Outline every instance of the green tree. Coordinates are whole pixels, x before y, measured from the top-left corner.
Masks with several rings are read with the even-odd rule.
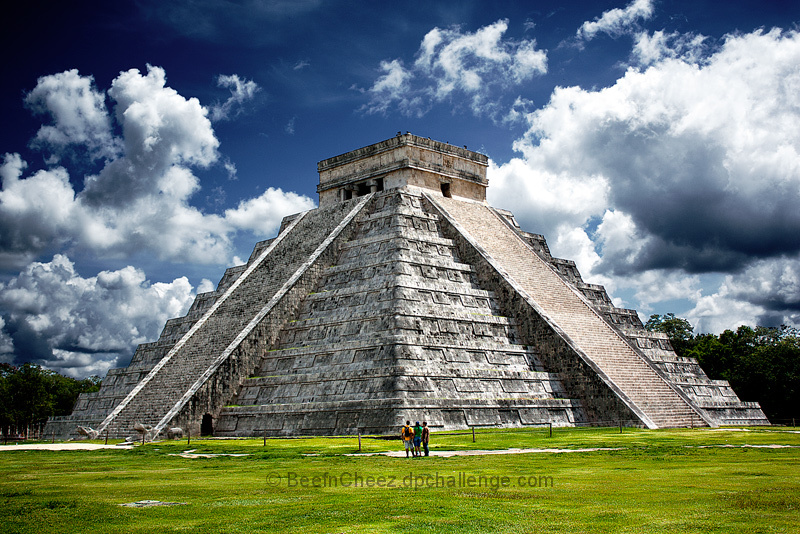
[[[683,318],[676,317],[674,313],[669,313],[664,315],[652,314],[645,325],[646,330],[657,332],[661,332],[667,334],[675,352],[680,356],[684,356],[687,351],[690,350],[694,343],[693,327],[689,321]]]
[[[10,393],[9,376],[16,372],[16,368],[6,363],[0,363],[0,430],[4,436],[9,433],[9,429],[13,423],[12,408],[11,409]]]
[[[29,428],[41,428],[49,417],[55,415],[69,415],[80,393],[99,390],[101,379],[95,376],[80,380],[64,376],[34,364],[27,363],[18,368],[5,363],[0,365],[0,428],[5,436],[11,432],[23,432]]]
[[[800,330],[790,327],[752,327],[743,325],[734,330],[726,330],[718,336],[711,334],[693,334],[693,328],[689,321],[670,313],[663,315],[652,315],[645,326],[648,330],[666,333],[677,355],[695,358],[709,377],[728,381],[741,400],[759,402],[767,417],[774,421],[785,421],[797,416],[800,405]]]
[[[47,380],[46,375],[42,368],[33,364],[25,363],[14,373],[9,378],[9,393],[13,425],[21,432],[31,427],[43,425],[52,413],[52,399],[47,389]]]
[[[61,375],[52,371],[47,371],[48,383],[48,392],[52,398],[53,406],[53,416],[69,415],[72,411],[75,403],[80,393],[87,393],[99,390],[101,379],[95,376],[80,380],[75,379]]]
[[[696,337],[694,345],[685,355],[686,356],[695,358],[709,377],[713,379],[721,379],[730,381],[731,375],[731,371],[734,365],[736,358],[735,354],[730,346],[722,342],[718,336],[711,334],[701,334]]]
[[[800,334],[796,329],[784,326],[777,328],[759,326],[755,328],[742,325],[736,331],[726,330],[718,336],[707,334],[696,337],[694,346],[687,352],[687,356],[695,357],[710,378],[727,380],[742,401],[758,401],[767,417],[776,422],[786,421],[798,415],[797,411],[800,404]]]

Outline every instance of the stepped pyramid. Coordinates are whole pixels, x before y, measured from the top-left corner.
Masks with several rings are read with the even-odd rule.
[[[768,423],[757,403],[741,402],[725,381],[710,381],[694,359],[677,357],[664,334],[645,331],[635,311],[615,308],[603,287],[583,282],[574,262],[552,257],[543,236],[522,231],[511,213],[490,207],[485,201],[487,159],[484,155],[407,133],[318,163],[320,208],[285,218],[276,238],[258,243],[246,265],[228,269],[214,292],[199,294],[186,316],[168,321],[158,341],[139,346],[128,368],[110,370],[98,393],[81,395],[71,416],[49,420],[45,433],[66,437],[79,425],[90,426],[115,438],[129,435],[135,423],[150,424],[159,432],[176,425],[196,434],[228,436],[394,433],[403,420],[428,420],[433,429],[530,425],[623,424],[656,428]]]

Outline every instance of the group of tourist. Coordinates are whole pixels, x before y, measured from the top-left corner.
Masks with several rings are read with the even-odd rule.
[[[423,421],[421,427],[418,420],[412,428],[410,420],[407,420],[405,425],[401,429],[401,438],[403,441],[407,459],[410,452],[413,457],[421,457],[424,450],[424,456],[429,456],[429,440],[430,432],[426,421]]]

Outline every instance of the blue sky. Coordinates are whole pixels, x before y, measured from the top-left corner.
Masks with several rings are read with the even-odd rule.
[[[9,9],[0,35],[6,55],[0,98],[0,360],[17,364],[30,360],[73,376],[104,375],[108,368],[126,364],[137,344],[156,339],[166,319],[184,314],[196,293],[213,289],[226,267],[246,260],[256,241],[273,236],[283,216],[316,206],[317,161],[408,131],[482,152],[491,157],[489,198],[492,205],[512,210],[525,230],[545,235],[555,255],[576,260],[586,280],[606,285],[618,305],[637,309],[641,315],[672,312],[690,319],[699,331],[717,332],[743,324],[800,324],[800,41],[800,5],[790,1],[721,2],[653,0],[582,2],[531,1],[345,2],[314,0],[187,1],[83,2],[77,7],[30,2]]]

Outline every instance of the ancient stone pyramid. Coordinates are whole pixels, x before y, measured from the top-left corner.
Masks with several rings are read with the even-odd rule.
[[[128,368],[110,370],[98,393],[80,396],[71,417],[51,419],[45,433],[66,436],[83,424],[115,437],[130,435],[134,424],[152,425],[159,432],[176,425],[191,432],[230,436],[301,434],[394,433],[403,420],[427,420],[434,429],[492,426],[623,424],[660,428],[736,424],[769,424],[757,403],[741,402],[725,381],[710,381],[694,359],[676,357],[665,335],[646,331],[634,311],[614,307],[602,286],[584,283],[573,262],[552,257],[543,236],[521,231],[511,213],[488,206],[485,201],[487,157],[465,149],[407,134],[320,162],[320,208],[285,218],[277,237],[257,244],[247,264],[227,270],[215,292],[200,294],[185,317],[168,321],[158,341],[139,346]]]

